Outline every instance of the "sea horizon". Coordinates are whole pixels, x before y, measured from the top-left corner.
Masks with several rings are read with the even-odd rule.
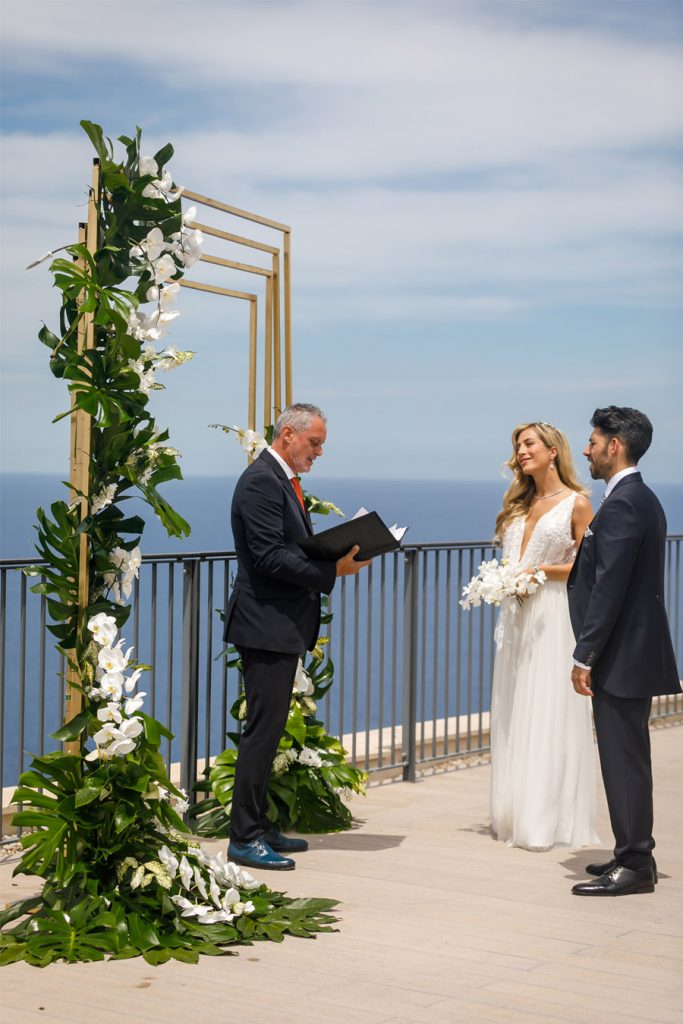
[[[361,507],[376,511],[388,523],[409,527],[404,540],[407,544],[445,542],[490,541],[508,480],[502,477],[485,480],[395,478],[325,477],[312,474],[304,481],[306,490],[337,505],[349,518]],[[137,496],[130,497],[127,511],[141,515],[146,522],[142,543],[143,554],[179,553],[231,550],[233,545],[229,519],[230,502],[237,475],[197,475],[164,484],[160,492],[190,524],[193,533],[187,538],[169,538],[149,507]],[[34,558],[35,510],[65,498],[67,490],[58,474],[13,472],[0,474],[0,559]],[[666,515],[669,535],[683,534],[683,484],[649,482],[645,479],[659,497]],[[591,482],[591,498],[594,508],[598,507],[603,487],[601,482]],[[317,530],[332,525],[337,517],[315,516]]]

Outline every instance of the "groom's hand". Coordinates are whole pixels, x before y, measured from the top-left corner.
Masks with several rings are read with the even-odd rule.
[[[359,545],[354,545],[349,552],[336,562],[336,573],[337,577],[351,575],[355,575],[363,568],[369,565],[372,560],[360,561],[353,560],[360,549]]]
[[[590,697],[594,696],[591,687],[591,669],[582,667],[575,665],[572,670],[571,678],[574,689],[577,694]]]

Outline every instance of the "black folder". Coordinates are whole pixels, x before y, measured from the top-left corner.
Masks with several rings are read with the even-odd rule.
[[[321,561],[336,561],[344,555],[355,545],[360,545],[360,551],[355,555],[355,560],[360,561],[369,559],[388,552],[398,550],[401,546],[376,512],[372,511],[345,522],[308,538],[298,545],[310,558]]]

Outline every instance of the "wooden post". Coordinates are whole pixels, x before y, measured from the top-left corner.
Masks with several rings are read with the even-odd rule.
[[[255,296],[250,302],[249,339],[249,368],[248,391],[248,423],[249,429],[256,430],[256,400],[257,378],[257,301]]]
[[[83,410],[74,408],[75,403],[72,398],[70,469],[70,481],[72,488],[72,500],[80,499],[80,520],[85,519],[89,513],[90,493],[90,464],[92,440],[92,417]],[[98,160],[93,160],[92,184],[89,194],[87,224],[79,226],[79,242],[84,242],[91,254],[96,253],[98,246],[98,222],[100,169]],[[83,704],[82,684],[76,663],[76,650],[68,652],[66,676],[65,711],[65,722],[69,721],[82,710]],[[82,533],[79,540],[78,579],[78,630],[81,625],[82,616],[89,603],[89,570],[90,556],[88,536]],[[95,329],[93,313],[85,313],[79,321],[77,332],[78,354],[82,355],[95,346]],[[67,753],[80,754],[81,746],[79,739],[66,743]],[[85,267],[85,261],[79,261],[81,266]]]
[[[288,229],[283,235],[284,289],[285,350],[285,405],[290,405],[293,400],[292,336],[291,287],[291,233]]]
[[[278,367],[282,367],[281,334],[280,278],[279,261],[279,252],[273,254],[272,263],[272,289],[273,311],[273,339],[274,359]],[[280,369],[276,394],[277,416],[288,403],[285,392],[285,401],[283,407],[281,396],[282,382],[282,373]]]

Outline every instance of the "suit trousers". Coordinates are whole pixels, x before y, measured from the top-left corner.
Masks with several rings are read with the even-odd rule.
[[[636,870],[650,865],[655,844],[652,834],[653,826],[653,792],[649,724],[651,698],[620,698],[596,689],[593,700],[593,710],[602,775],[615,842],[614,857],[625,867]]]
[[[247,705],[246,725],[240,737],[233,794],[231,818],[231,840],[240,843],[252,842],[271,826],[267,816],[267,792],[272,763],[287,720],[299,655],[266,651],[240,647],[239,652],[242,662],[243,679]]]

